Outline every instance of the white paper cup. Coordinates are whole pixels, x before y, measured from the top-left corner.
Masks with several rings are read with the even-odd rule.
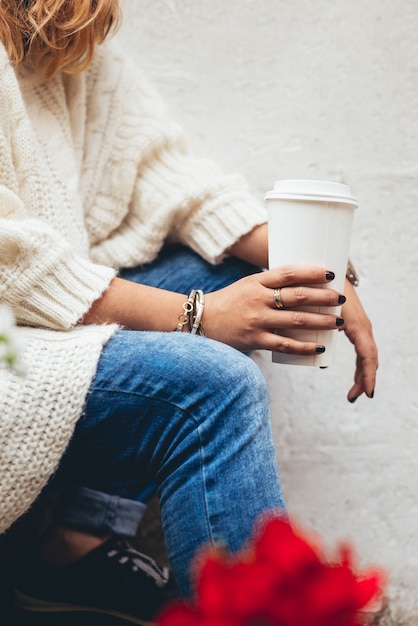
[[[343,184],[325,181],[303,180],[280,180],[275,183],[274,188],[265,195],[268,210],[269,250],[269,268],[291,264],[318,265],[335,272],[335,280],[319,287],[328,287],[343,293],[354,211],[358,204],[357,199],[351,195],[350,187]],[[303,341],[317,342],[326,348],[324,353],[313,356],[296,355],[273,352],[272,362],[299,365],[331,366],[334,361],[338,330],[292,330],[280,331],[280,334]],[[340,315],[341,306],[336,307],[307,307],[303,310]]]

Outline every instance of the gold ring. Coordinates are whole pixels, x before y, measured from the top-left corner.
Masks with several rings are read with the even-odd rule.
[[[276,288],[275,290],[274,288],[273,294],[275,306],[279,309],[283,309],[284,307],[283,300],[282,302],[281,295],[281,290],[280,288]]]

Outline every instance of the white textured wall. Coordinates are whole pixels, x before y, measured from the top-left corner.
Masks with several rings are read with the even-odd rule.
[[[361,202],[355,218],[351,255],[361,272],[360,295],[372,319],[380,349],[380,372],[374,400],[360,399],[353,406],[344,399],[353,375],[354,357],[350,344],[340,335],[336,365],[328,370],[272,365],[268,353],[255,356],[268,377],[271,390],[273,421],[285,492],[290,512],[307,526],[318,530],[331,546],[340,538],[352,538],[363,561],[385,564],[390,574],[393,612],[401,623],[418,624],[418,453],[417,337],[418,205],[417,133],[418,129],[418,0],[218,0],[124,0],[123,41],[169,102],[174,115],[187,130],[193,150],[220,162],[225,169],[244,172],[255,194],[262,198],[276,178],[321,178],[349,183]]]

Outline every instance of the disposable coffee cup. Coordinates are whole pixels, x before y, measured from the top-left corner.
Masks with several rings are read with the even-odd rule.
[[[330,283],[317,286],[320,288],[328,287],[342,293],[344,289],[354,211],[358,206],[358,200],[351,195],[351,191],[348,185],[333,182],[310,180],[280,180],[275,183],[273,190],[267,192],[265,198],[268,210],[269,268],[291,264],[318,265],[335,272],[335,279]],[[276,363],[330,367],[334,362],[338,330],[279,329],[281,335],[303,341],[316,342],[325,346],[325,352],[314,356],[286,354],[278,352],[272,352],[272,360]],[[340,315],[341,306],[335,307],[304,307],[302,310]]]

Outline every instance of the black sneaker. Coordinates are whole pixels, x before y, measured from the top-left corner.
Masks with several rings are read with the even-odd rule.
[[[129,622],[143,626],[149,626],[161,608],[178,595],[177,587],[167,568],[161,568],[149,557],[139,552],[126,541],[113,536],[109,541],[92,551],[83,558],[64,568],[52,568],[40,562],[39,558],[29,558],[29,562],[24,562],[17,573],[14,592],[16,607],[21,610],[42,613],[61,612],[90,612],[110,615]]]

